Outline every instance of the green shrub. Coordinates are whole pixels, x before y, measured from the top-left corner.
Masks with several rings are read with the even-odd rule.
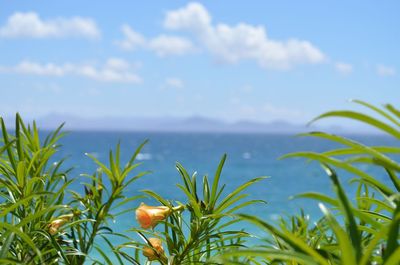
[[[332,197],[314,192],[309,192],[298,196],[317,200],[324,216],[315,224],[311,224],[304,214],[300,216],[293,216],[289,222],[282,220],[279,226],[261,220],[255,216],[241,215],[241,217],[268,232],[271,237],[260,249],[244,249],[233,252],[227,252],[218,258],[225,263],[230,262],[232,257],[251,256],[267,264],[358,264],[362,265],[373,264],[400,264],[399,230],[400,226],[400,180],[397,175],[400,170],[400,163],[394,160],[389,154],[400,154],[400,148],[393,146],[367,146],[353,140],[332,134],[320,132],[311,132],[300,136],[317,137],[341,144],[343,148],[328,151],[323,153],[311,152],[300,152],[289,154],[283,157],[303,157],[309,160],[318,161],[322,166],[331,180],[336,196]],[[390,105],[379,108],[361,101],[354,101],[381,116],[382,120],[363,113],[352,111],[332,111],[321,115],[313,121],[328,117],[339,117],[351,119],[370,125],[391,136],[400,139],[400,111]],[[353,176],[351,183],[358,185],[354,200],[349,199],[333,167],[344,170]],[[387,181],[381,181],[376,177],[362,170],[360,165],[367,165],[382,168],[387,175]]]
[[[134,161],[142,146],[137,149],[131,159],[124,167],[120,166],[118,145],[115,156],[110,150],[109,168],[94,158],[100,169],[94,174],[87,177],[89,182],[84,184],[85,195],[67,189],[75,179],[68,176],[71,169],[62,170],[64,159],[54,161],[53,156],[61,146],[57,142],[64,135],[60,132],[62,125],[54,132],[49,134],[42,143],[35,122],[32,127],[25,125],[17,113],[15,128],[15,135],[8,134],[3,119],[0,120],[2,128],[3,145],[0,149],[0,193],[1,197],[0,214],[2,221],[0,225],[0,262],[10,264],[52,264],[56,263],[75,264],[82,264],[88,259],[93,248],[105,257],[104,250],[100,249],[97,244],[101,238],[108,242],[107,236],[118,235],[111,230],[107,222],[114,217],[110,210],[113,205],[114,212],[124,204],[137,198],[126,197],[125,188],[147,172],[131,176],[130,172],[138,166]],[[109,185],[103,185],[102,178],[103,173],[107,177]],[[112,252],[114,246],[109,244]]]
[[[179,201],[177,206],[172,202],[163,198],[156,193],[150,190],[143,190],[144,193],[155,199],[158,203],[171,210],[159,223],[164,227],[158,231],[134,228],[132,231],[139,233],[143,239],[143,244],[139,244],[133,240],[120,246],[120,249],[127,248],[136,248],[141,249],[147,246],[151,247],[149,237],[160,239],[167,247],[167,253],[161,253],[153,258],[163,264],[200,264],[207,263],[210,257],[230,249],[236,250],[245,244],[245,239],[250,235],[244,231],[230,230],[229,226],[241,220],[232,214],[249,205],[262,201],[256,200],[242,201],[248,196],[242,193],[247,187],[254,184],[263,179],[263,177],[256,178],[249,181],[240,186],[225,196],[223,196],[225,185],[220,185],[220,180],[222,169],[226,159],[226,155],[224,155],[216,171],[212,184],[209,181],[207,176],[203,177],[200,184],[196,177],[196,173],[190,176],[183,166],[178,163],[176,167],[181,176],[183,184],[177,185],[186,196],[187,200],[183,203]],[[135,260],[124,252],[125,257],[134,264],[139,260]]]
[[[99,169],[92,175],[82,174],[87,180],[83,185],[83,192],[67,189],[76,178],[69,178],[71,169],[63,170],[64,158],[56,162],[53,156],[61,146],[57,142],[63,135],[61,126],[54,132],[49,134],[42,144],[35,122],[32,127],[26,126],[17,113],[14,135],[8,132],[1,118],[3,144],[0,148],[0,219],[0,263],[15,264],[103,264],[128,263],[139,264],[145,259],[139,254],[142,249],[146,255],[163,264],[180,264],[205,263],[211,256],[227,249],[240,247],[248,235],[245,231],[229,230],[229,226],[240,220],[233,215],[237,210],[259,201],[244,201],[247,195],[241,192],[263,178],[256,178],[244,184],[225,196],[223,192],[225,187],[219,182],[226,155],[222,158],[211,185],[206,175],[198,182],[194,173],[191,177],[179,163],[176,167],[183,180],[178,186],[188,199],[184,202],[174,202],[167,200],[150,190],[144,190],[143,194],[156,200],[161,205],[154,208],[164,209],[165,215],[157,218],[152,228],[160,222],[164,227],[162,231],[133,228],[128,231],[113,231],[109,224],[110,220],[116,220],[119,215],[134,210],[126,210],[126,204],[130,203],[138,206],[137,200],[144,195],[129,197],[125,192],[130,185],[149,172],[131,173],[140,165],[134,160],[146,142],[140,145],[126,164],[122,166],[120,159],[120,144],[114,152],[110,150],[108,166],[88,154]],[[127,243],[115,247],[111,240],[118,236]],[[161,244],[158,249],[152,256],[151,252],[156,250],[151,241],[167,245],[167,253],[163,249]],[[135,255],[126,252],[125,248],[133,248],[138,250]],[[139,241],[133,236],[138,233],[143,240]],[[155,237],[156,241],[147,236]]]

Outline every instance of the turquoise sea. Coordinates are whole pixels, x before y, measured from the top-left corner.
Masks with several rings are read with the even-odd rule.
[[[82,173],[93,173],[97,166],[84,153],[90,153],[103,162],[107,162],[109,150],[121,141],[121,160],[127,161],[138,145],[145,139],[150,140],[137,158],[144,163],[137,169],[136,173],[142,170],[149,170],[153,172],[134,183],[127,192],[131,195],[138,195],[142,189],[152,189],[168,199],[181,201],[185,196],[176,186],[181,180],[179,175],[175,168],[175,162],[179,162],[190,172],[197,171],[199,177],[206,175],[213,176],[222,154],[227,153],[228,157],[220,180],[228,186],[224,189],[228,192],[250,179],[260,176],[270,176],[247,190],[250,199],[261,199],[267,201],[267,205],[259,205],[248,208],[246,213],[255,214],[267,220],[275,220],[281,215],[299,213],[300,208],[305,208],[312,219],[316,219],[320,214],[316,203],[312,201],[303,199],[289,200],[290,196],[307,191],[317,191],[332,194],[330,183],[328,178],[318,164],[314,162],[309,163],[301,158],[278,160],[281,155],[297,151],[325,151],[339,146],[327,141],[308,137],[296,137],[292,135],[252,134],[194,133],[118,132],[72,132],[60,141],[64,145],[56,156],[60,157],[69,156],[67,164],[75,167],[71,174],[78,177]],[[395,139],[377,135],[349,135],[354,139],[369,145],[398,145]],[[133,210],[117,220],[113,227],[120,232],[137,225]],[[342,182],[351,193],[352,189],[348,183],[349,176],[339,171]],[[84,192],[80,181],[87,181],[82,178],[71,187]],[[375,171],[379,178],[385,179],[384,173],[372,168],[363,168],[369,171]],[[256,234],[261,233],[248,226],[248,230]],[[128,207],[134,207],[141,202],[135,201]],[[149,204],[156,204],[150,200],[142,200]]]

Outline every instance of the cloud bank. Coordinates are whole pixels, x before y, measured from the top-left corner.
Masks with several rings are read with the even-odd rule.
[[[149,39],[146,38],[141,34],[132,29],[129,25],[124,25],[120,28],[124,36],[124,39],[115,42],[120,48],[128,51],[132,51],[140,49],[147,49],[155,52],[158,56],[163,57],[173,55],[183,55],[193,51],[194,47],[191,41],[185,38],[176,36],[167,35],[163,34],[153,38]]]
[[[234,26],[221,23],[218,24],[212,23],[212,17],[203,5],[199,3],[189,3],[188,5],[180,9],[167,12],[163,25],[166,29],[185,32],[190,34],[208,51],[219,61],[227,63],[236,63],[243,60],[252,60],[257,62],[261,67],[269,69],[282,70],[289,69],[300,64],[315,64],[324,62],[326,57],[318,48],[308,41],[292,38],[284,41],[271,39],[267,36],[267,32],[263,26],[256,26],[245,23],[240,23]]]
[[[6,24],[0,27],[0,38],[55,38],[78,37],[93,39],[99,38],[101,34],[94,20],[87,18],[80,17],[64,18],[61,17],[47,20],[42,19],[36,12],[16,12],[8,18]]]
[[[67,63],[63,64],[45,63],[46,64],[30,61],[24,61],[14,66],[0,66],[0,73],[12,73],[28,75],[49,76],[57,77],[74,76],[85,77],[97,81],[104,82],[127,83],[141,83],[142,79],[135,73],[137,66],[119,58],[109,58],[106,62],[101,65],[85,64],[77,64]]]

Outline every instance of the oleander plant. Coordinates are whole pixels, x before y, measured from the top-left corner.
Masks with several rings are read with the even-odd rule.
[[[249,199],[246,190],[249,186],[259,183],[266,177],[255,178],[230,191],[225,189],[222,173],[226,155],[222,157],[212,178],[189,173],[181,164],[177,163],[176,168],[181,181],[176,185],[182,194],[181,201],[165,198],[152,190],[143,190],[134,182],[150,172],[140,170],[136,158],[147,141],[140,145],[128,160],[121,159],[120,144],[110,151],[108,161],[100,161],[94,156],[87,154],[98,169],[91,174],[79,174],[66,166],[64,158],[59,159],[57,153],[62,147],[58,142],[63,135],[62,125],[53,132],[44,135],[40,134],[36,124],[26,125],[17,113],[13,130],[7,130],[6,125],[1,118],[0,168],[0,264],[158,264],[169,265],[192,264],[275,264],[369,265],[376,264],[395,265],[400,264],[400,194],[399,163],[400,146],[369,146],[342,136],[321,132],[311,132],[300,136],[321,138],[335,143],[343,147],[319,153],[307,151],[288,154],[282,158],[300,157],[319,163],[330,180],[335,196],[312,192],[308,192],[296,196],[318,201],[322,218],[314,222],[306,212],[273,221],[266,221],[257,216],[246,214],[246,207],[265,201]],[[354,111],[332,111],[321,115],[314,120],[331,117],[351,119],[371,126],[392,137],[400,140],[400,110],[389,104],[379,108],[356,99],[355,103],[367,108],[370,114]],[[345,173],[352,177],[350,184],[356,187],[356,192],[349,192],[339,175]],[[257,242],[249,239],[259,236],[248,233],[249,225],[268,235]],[[133,220],[130,227],[112,226],[126,215]],[[376,167],[380,175],[374,175],[364,168]],[[131,196],[131,189],[138,191],[140,195]]]
[[[109,243],[109,236],[120,236],[110,229],[108,223],[123,205],[137,198],[128,196],[125,192],[127,187],[147,172],[131,173],[139,164],[135,162],[135,158],[143,145],[139,146],[131,158],[125,165],[121,167],[119,146],[117,146],[115,156],[111,150],[108,167],[92,157],[99,168],[94,174],[81,176],[87,180],[83,183],[82,193],[68,189],[77,177],[71,177],[71,169],[62,167],[65,159],[56,160],[54,156],[61,146],[57,142],[65,134],[61,132],[62,126],[50,134],[43,140],[35,123],[31,126],[26,126],[17,113],[14,133],[10,134],[7,130],[4,121],[0,120],[2,131],[2,144],[0,151],[0,264],[82,264],[89,262],[96,264],[104,263],[92,258],[90,254],[97,250],[100,256],[106,256],[105,252],[113,252],[114,248],[111,244],[107,244],[111,249],[101,249],[98,242],[102,240]]]
[[[0,152],[0,264],[140,264],[153,261],[163,264],[183,264],[206,263],[211,257],[228,249],[236,249],[242,246],[249,235],[244,231],[231,230],[230,226],[240,221],[239,217],[234,214],[239,210],[249,205],[263,201],[251,200],[244,200],[248,196],[242,192],[249,186],[263,179],[262,177],[254,179],[240,186],[226,195],[220,181],[222,169],[226,159],[226,154],[222,159],[211,183],[206,175],[198,182],[196,174],[190,175],[180,163],[176,167],[182,178],[182,184],[177,184],[188,200],[181,202],[175,202],[163,198],[151,190],[144,190],[143,195],[131,196],[127,193],[128,187],[133,186],[138,178],[145,176],[150,172],[142,171],[136,172],[139,165],[135,159],[146,142],[139,146],[128,161],[123,164],[120,158],[120,145],[109,152],[109,159],[106,164],[87,154],[99,168],[92,174],[80,174],[77,178],[72,169],[63,167],[65,159],[56,159],[55,154],[62,147],[58,142],[65,134],[61,132],[62,126],[43,139],[35,123],[27,126],[17,113],[14,130],[9,132],[1,118],[2,138]],[[128,214],[132,221],[132,228],[128,230],[114,231],[110,224],[117,221],[124,214]],[[149,206],[138,202],[145,196],[153,198],[157,206]],[[81,190],[72,189],[71,184],[79,179],[79,183],[83,181]],[[137,225],[132,217],[136,211],[129,211],[128,204],[136,208]],[[115,237],[127,242],[118,246],[113,243]]]

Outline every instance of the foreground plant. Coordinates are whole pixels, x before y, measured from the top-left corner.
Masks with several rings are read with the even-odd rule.
[[[72,226],[67,236],[71,240],[74,247],[81,255],[74,255],[70,261],[74,264],[83,264],[94,247],[106,262],[110,263],[110,253],[112,253],[121,264],[122,260],[109,238],[112,236],[121,237],[126,237],[122,234],[113,232],[109,225],[109,220],[115,220],[116,216],[121,214],[118,211],[126,212],[122,206],[142,196],[128,196],[125,192],[126,188],[139,178],[149,172],[141,172],[135,176],[130,172],[141,164],[135,163],[135,159],[138,154],[145,143],[143,143],[135,152],[128,162],[123,166],[121,166],[120,155],[120,144],[117,145],[115,156],[111,150],[109,156],[109,168],[104,164],[89,154],[88,154],[100,168],[94,175],[85,175],[92,183],[84,183],[85,196],[72,190],[73,200],[69,203],[74,206],[81,214],[76,226]],[[101,247],[96,240],[98,238],[102,239],[105,244],[109,246],[108,250]],[[107,177],[103,181],[103,172]]]
[[[249,205],[263,201],[255,200],[242,201],[249,195],[242,193],[245,189],[263,179],[263,177],[253,179],[240,186],[228,194],[224,196],[225,185],[220,185],[221,172],[226,159],[224,155],[216,171],[212,184],[210,186],[208,177],[204,176],[200,185],[196,178],[196,174],[190,176],[181,164],[177,164],[177,169],[181,176],[183,184],[178,184],[179,189],[185,194],[187,201],[174,203],[149,190],[142,191],[155,199],[162,205],[154,206],[140,205],[136,211],[136,217],[142,229],[132,229],[142,237],[144,243],[129,242],[120,246],[121,252],[132,264],[140,264],[140,256],[134,257],[121,249],[128,248],[143,249],[143,254],[150,261],[156,261],[162,264],[176,265],[181,264],[207,264],[212,256],[230,249],[236,249],[245,244],[245,238],[249,236],[244,230],[230,230],[229,226],[241,221],[232,214]],[[154,228],[158,223],[162,228],[158,231],[150,231],[145,229]],[[162,241],[167,248],[162,248]],[[155,247],[154,238],[158,241]],[[198,192],[199,185],[202,192]]]
[[[134,175],[130,173],[140,164],[134,162],[136,157],[143,145],[138,148],[125,166],[120,166],[120,152],[118,144],[115,157],[110,151],[109,167],[92,157],[101,170],[92,175],[86,175],[91,182],[84,184],[84,194],[67,189],[75,179],[69,177],[71,169],[62,170],[64,159],[56,161],[53,157],[60,146],[57,142],[63,135],[60,131],[62,126],[47,136],[43,142],[35,123],[31,127],[24,124],[21,118],[17,113],[15,128],[15,134],[9,134],[3,121],[0,117],[2,140],[3,144],[0,148],[0,219],[0,264],[82,264],[89,259],[96,264],[110,261],[106,252],[113,252],[114,248],[109,238],[118,235],[109,227],[108,223],[122,206],[136,199],[125,194],[125,189],[137,179],[148,172],[144,172]],[[99,248],[98,243],[99,237],[106,242],[110,250]],[[92,256],[94,248],[104,260],[96,261]],[[121,261],[118,252],[114,252],[117,259]],[[107,177],[103,184],[103,172]]]
[[[302,157],[320,162],[331,180],[336,197],[331,197],[313,191],[299,196],[313,199],[319,201],[319,205],[324,217],[314,225],[310,225],[305,216],[293,217],[294,222],[290,223],[283,221],[279,227],[253,216],[241,215],[243,219],[249,221],[270,234],[272,239],[260,249],[242,250],[223,254],[216,261],[231,262],[233,257],[249,256],[257,257],[257,260],[269,264],[358,264],[362,265],[373,264],[400,264],[400,249],[399,244],[400,234],[400,180],[398,176],[400,169],[400,163],[393,159],[393,154],[400,154],[400,148],[392,146],[366,146],[356,141],[335,135],[321,132],[314,132],[301,135],[321,138],[341,144],[343,148],[331,150],[323,153],[309,152],[300,152],[287,155],[284,157]],[[386,105],[382,109],[361,101],[355,101],[382,117],[382,120],[363,113],[352,111],[334,111],[323,114],[314,120],[329,117],[339,117],[352,119],[372,126],[391,136],[400,139],[400,111],[391,105]],[[346,171],[353,176],[351,183],[357,183],[358,189],[354,199],[349,199],[333,167]],[[362,164],[380,168],[387,178],[383,181],[360,168]]]
[[[26,127],[19,115],[16,115],[15,135],[11,135],[7,131],[4,121],[0,119],[3,144],[0,148],[0,194],[1,198],[0,209],[0,217],[2,221],[0,225],[0,262],[8,264],[19,263],[25,264],[44,263],[54,263],[59,257],[58,251],[61,247],[54,239],[48,230],[51,220],[63,213],[71,213],[71,207],[63,202],[67,187],[71,182],[67,177],[69,170],[60,170],[64,160],[60,160],[50,164],[52,158],[59,146],[56,141],[63,135],[60,131],[62,126],[52,133],[42,142],[39,135],[35,122],[32,127]]]
[[[128,186],[149,172],[131,173],[140,165],[134,161],[144,144],[140,145],[126,164],[122,165],[120,157],[120,144],[114,152],[110,150],[108,166],[89,154],[99,169],[92,175],[80,174],[89,181],[83,183],[81,192],[68,189],[75,178],[69,176],[72,169],[62,170],[64,159],[57,161],[53,156],[60,146],[57,142],[62,137],[61,126],[54,132],[49,134],[43,143],[35,122],[32,127],[25,125],[18,114],[16,118],[15,134],[9,134],[2,119],[1,121],[3,144],[0,148],[0,219],[0,263],[9,264],[107,264],[124,263],[123,259],[139,265],[142,259],[131,255],[122,251],[124,247],[134,247],[149,261],[157,261],[163,264],[182,264],[205,263],[215,254],[228,249],[235,249],[241,246],[248,235],[245,231],[229,230],[229,226],[240,221],[233,214],[244,207],[260,201],[253,200],[243,201],[247,196],[241,192],[263,178],[257,178],[245,183],[227,195],[224,192],[225,185],[221,186],[219,180],[226,156],[222,158],[211,186],[207,176],[203,177],[201,185],[202,191],[198,194],[196,175],[189,176],[186,170],[178,163],[177,168],[184,182],[178,186],[188,199],[184,202],[175,202],[168,200],[149,190],[142,191],[159,202],[159,206],[149,206],[142,203],[136,210],[137,220],[142,229],[131,229],[142,237],[143,243],[137,242],[126,234],[119,233],[112,230],[108,223],[121,214],[134,211],[122,207],[144,196],[128,196],[125,192]],[[128,243],[116,248],[110,240],[116,237],[124,238]],[[164,227],[162,231],[154,230],[157,225]]]

